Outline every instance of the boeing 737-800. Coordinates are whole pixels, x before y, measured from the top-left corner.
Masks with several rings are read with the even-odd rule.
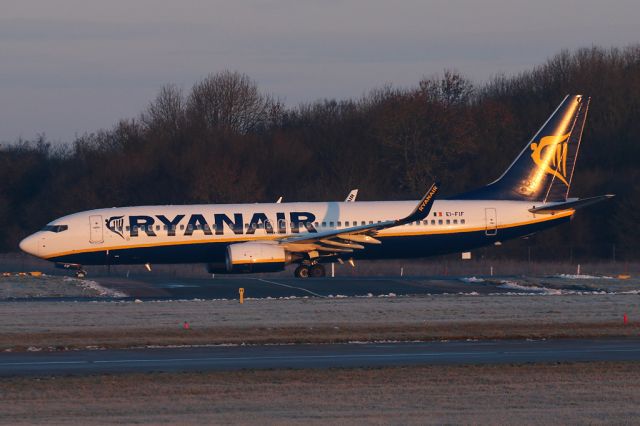
[[[83,276],[82,265],[104,265],[174,263],[205,263],[211,273],[243,273],[280,271],[290,264],[297,264],[296,277],[320,277],[325,275],[324,263],[362,258],[396,258],[421,257],[469,250],[528,235],[569,221],[577,209],[613,196],[607,195],[582,199],[568,198],[590,99],[579,95],[566,97],[500,178],[486,186],[451,198],[434,201],[439,185],[434,184],[420,201],[353,202],[355,195],[342,202],[306,202],[257,204],[163,205],[98,209],[72,214],[52,221],[39,231],[21,241],[20,248],[30,254],[76,270]]]

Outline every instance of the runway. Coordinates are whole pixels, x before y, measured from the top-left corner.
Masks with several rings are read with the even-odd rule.
[[[410,343],[242,346],[224,346],[177,348],[48,352],[0,353],[0,376],[38,376],[70,374],[128,373],[202,371],[224,371],[245,369],[320,368],[343,368],[446,364],[490,364],[601,361],[640,361],[640,338],[591,340],[579,339],[554,340],[466,341]]]

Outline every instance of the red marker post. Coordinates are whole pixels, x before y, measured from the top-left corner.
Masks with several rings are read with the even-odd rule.
[[[628,317],[626,313],[623,316],[623,322],[625,325],[628,324]]]

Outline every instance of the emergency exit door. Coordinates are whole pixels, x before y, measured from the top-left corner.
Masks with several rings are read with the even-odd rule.
[[[490,236],[495,236],[497,233],[497,216],[495,208],[485,208],[485,218],[486,224],[485,235]]]
[[[90,243],[103,243],[103,224],[101,215],[93,215],[89,217],[90,225]]]

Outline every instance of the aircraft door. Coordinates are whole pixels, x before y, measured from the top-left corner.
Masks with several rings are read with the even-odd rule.
[[[485,208],[485,220],[486,222],[485,235],[490,236],[495,236],[497,233],[497,216],[495,208]]]
[[[90,227],[90,242],[95,244],[104,242],[103,233],[103,223],[101,215],[93,215],[89,217]]]

